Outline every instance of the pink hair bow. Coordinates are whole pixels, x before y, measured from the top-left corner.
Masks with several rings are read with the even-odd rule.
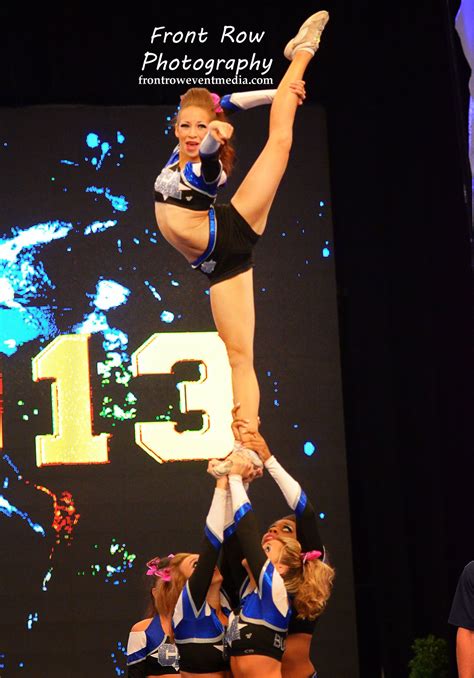
[[[301,556],[303,564],[304,564],[309,561],[312,561],[318,559],[322,556],[322,552],[317,550],[312,550],[314,551],[310,551],[303,553],[301,553]]]
[[[148,569],[145,575],[151,576],[155,576],[162,580],[166,582],[171,582],[171,569],[169,566],[161,569],[156,566],[155,562],[151,561],[147,565]],[[174,554],[169,554],[167,559],[172,559],[174,556]]]
[[[221,113],[224,111],[223,110],[220,104],[221,99],[220,99],[219,95],[215,93],[211,93],[211,96],[213,100],[214,104],[214,109],[216,113]]]

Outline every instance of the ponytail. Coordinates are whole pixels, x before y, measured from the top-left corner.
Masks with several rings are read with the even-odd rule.
[[[308,554],[302,554],[301,546],[297,540],[287,537],[282,537],[278,539],[284,544],[280,554],[279,563],[288,567],[287,571],[283,578],[288,593],[293,594],[293,604],[299,618],[303,618],[313,620],[322,613],[331,594],[335,571],[331,566],[325,563],[318,557],[307,558]],[[319,552],[309,552],[314,555]]]

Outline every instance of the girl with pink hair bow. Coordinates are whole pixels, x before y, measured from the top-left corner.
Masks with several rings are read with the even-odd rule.
[[[253,350],[255,323],[253,284],[253,249],[264,232],[275,195],[287,167],[292,141],[292,131],[296,110],[305,98],[304,73],[319,46],[321,34],[329,18],[327,12],[321,11],[308,18],[285,48],[284,54],[291,62],[276,91],[236,94],[219,99],[206,89],[191,88],[182,98],[174,132],[179,143],[167,164],[155,181],[155,213],[159,228],[165,239],[187,259],[191,266],[205,274],[209,278],[211,308],[216,328],[226,347],[231,368],[234,403],[240,403],[242,416],[250,420],[253,428],[258,429],[259,387],[254,367]],[[268,139],[262,151],[228,205],[214,205],[219,187],[224,184],[232,167],[233,151],[231,144],[233,128],[226,120],[222,109],[235,110],[272,101]]]

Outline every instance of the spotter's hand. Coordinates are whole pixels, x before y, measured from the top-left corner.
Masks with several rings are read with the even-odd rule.
[[[238,475],[242,476],[244,479],[250,477],[253,471],[253,465],[246,459],[241,456],[237,453],[232,453],[229,458],[232,462],[232,467],[229,474]]]
[[[253,450],[255,452],[256,452],[263,463],[270,458],[272,454],[263,436],[258,432],[250,432],[250,439],[246,440],[243,444],[243,446]]]
[[[299,80],[289,84],[290,91],[297,95],[299,100],[297,105],[302,105],[306,98],[305,81]]]
[[[242,433],[247,433],[257,429],[250,428],[250,419],[240,417],[238,413],[240,408],[240,403],[237,403],[232,410],[232,418],[233,420],[231,426],[235,441],[242,441]],[[259,427],[261,423],[260,417],[257,417],[257,423]]]

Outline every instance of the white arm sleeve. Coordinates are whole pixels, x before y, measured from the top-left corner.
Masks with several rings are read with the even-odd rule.
[[[300,499],[302,490],[300,485],[281,465],[273,455],[263,464],[278,485],[291,509],[295,510]]]

